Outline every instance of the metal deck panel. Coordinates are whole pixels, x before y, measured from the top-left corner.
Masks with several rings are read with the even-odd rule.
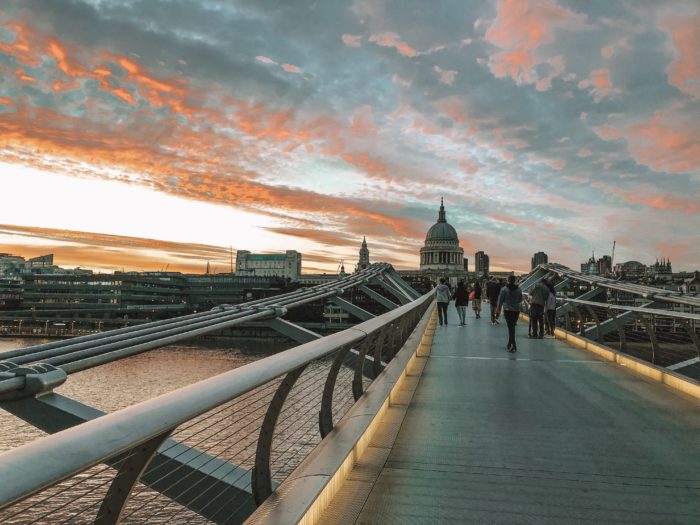
[[[700,403],[564,343],[550,339],[528,340],[524,324],[518,323],[518,351],[514,356],[505,352],[506,323],[493,327],[486,317],[477,320],[470,316],[466,327],[438,327],[432,351],[392,451],[356,522],[362,524],[467,523],[510,524],[671,523],[700,524]],[[450,308],[451,319],[456,320],[456,312]]]

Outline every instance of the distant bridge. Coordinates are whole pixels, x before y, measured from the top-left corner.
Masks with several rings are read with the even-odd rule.
[[[0,354],[0,407],[53,434],[0,455],[0,519],[5,523],[313,523],[405,523],[411,520],[506,523],[523,521],[589,523],[696,523],[700,510],[700,432],[699,297],[584,275],[554,263],[540,266],[520,282],[526,293],[543,277],[554,280],[559,295],[557,340],[525,340],[514,357],[504,352],[504,329],[470,317],[468,327],[436,327],[432,294],[419,296],[386,264],[378,264],[339,281],[280,296],[203,313]],[[51,391],[71,373],[251,320],[264,323],[299,342],[301,346],[107,415]],[[363,321],[352,328],[323,338],[282,319],[285,311],[321,299],[329,300]],[[343,291],[356,286],[388,310],[376,317],[343,299]]]

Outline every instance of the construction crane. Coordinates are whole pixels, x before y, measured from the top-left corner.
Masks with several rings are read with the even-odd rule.
[[[612,268],[614,263],[615,249],[616,244],[616,240],[614,240],[613,243],[612,251],[611,256],[611,270]]]

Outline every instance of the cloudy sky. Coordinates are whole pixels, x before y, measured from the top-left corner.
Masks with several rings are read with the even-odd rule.
[[[303,252],[306,270],[336,270],[341,257],[353,266],[362,236],[366,235],[373,260],[386,260],[401,268],[415,268],[426,231],[436,219],[441,195],[471,264],[475,250],[489,252],[493,266],[527,271],[532,253],[543,249],[554,260],[574,267],[592,254],[606,254],[617,239],[616,261],[670,257],[676,270],[700,267],[700,2],[686,1],[537,0],[486,1],[358,0],[353,1],[5,0],[0,5],[0,251],[32,256],[54,251],[58,265],[111,269],[161,269],[203,272],[208,259],[218,271],[228,270],[230,248],[269,251],[294,248]]]

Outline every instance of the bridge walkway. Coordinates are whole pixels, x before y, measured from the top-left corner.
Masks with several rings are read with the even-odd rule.
[[[487,314],[477,321],[470,310],[467,327],[456,326],[457,314],[451,306],[449,314],[454,324],[437,328],[432,350],[392,448],[379,437],[367,450],[320,521],[324,523],[393,524],[441,523],[518,524],[698,524],[700,519],[700,402],[555,339],[527,340],[527,325],[517,324],[518,353],[506,353],[507,330],[504,322],[492,327]]]

